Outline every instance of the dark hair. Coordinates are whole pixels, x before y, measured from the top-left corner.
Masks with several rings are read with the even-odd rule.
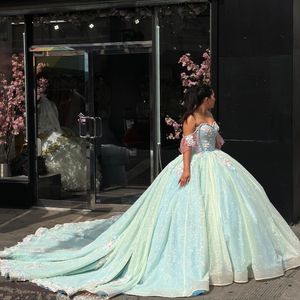
[[[206,97],[210,97],[213,93],[213,90],[211,86],[206,84],[202,84],[189,88],[184,98],[184,104],[185,112],[182,117],[181,122],[184,123],[189,116],[194,113],[195,109],[200,105],[201,105],[203,101]]]

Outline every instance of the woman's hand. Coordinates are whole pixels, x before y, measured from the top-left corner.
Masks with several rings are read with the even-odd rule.
[[[183,172],[179,180],[179,182],[178,182],[181,187],[182,187],[189,183],[190,177],[190,171],[186,170],[183,170]]]

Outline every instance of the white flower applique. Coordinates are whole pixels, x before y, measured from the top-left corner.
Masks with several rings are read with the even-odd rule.
[[[192,134],[188,135],[184,137],[185,143],[187,146],[195,146],[196,143]]]
[[[221,156],[219,152],[218,155],[221,159],[222,163],[230,169],[233,170],[235,170],[235,166],[233,165],[231,160],[226,157],[224,157],[221,153]]]

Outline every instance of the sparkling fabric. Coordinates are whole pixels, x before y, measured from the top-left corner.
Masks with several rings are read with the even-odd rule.
[[[206,123],[202,123],[198,125],[193,133],[188,135],[184,135],[181,141],[180,146],[180,152],[183,153],[188,150],[191,149],[193,153],[197,153],[205,151],[210,151],[215,150],[215,148],[219,149],[223,146],[224,142],[223,138],[221,136],[218,132],[219,128],[216,122],[211,123],[213,124]]]
[[[124,214],[105,220],[59,225],[51,229],[41,228],[33,235],[27,237],[17,245],[0,252],[0,270],[3,275],[30,281],[54,291],[63,291],[80,299],[89,299],[89,296],[78,296],[78,292],[85,290],[96,294],[101,298],[111,297],[119,293],[146,296],[183,297],[197,295],[209,290],[209,285],[226,285],[235,282],[247,282],[249,277],[254,276],[256,280],[282,276],[285,270],[300,266],[300,242],[285,221],[273,206],[261,186],[249,172],[229,155],[216,148],[218,131],[218,124],[200,124],[188,140],[193,153],[191,161],[191,180],[184,188],[177,185],[182,172],[183,160],[181,154],[167,166],[135,203]],[[195,137],[197,142],[193,143]]]

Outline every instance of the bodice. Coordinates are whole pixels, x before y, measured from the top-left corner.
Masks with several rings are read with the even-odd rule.
[[[206,123],[202,123],[198,125],[193,133],[185,136],[184,135],[181,141],[180,150],[183,153],[186,149],[192,148],[192,153],[196,153],[208,151],[213,151],[217,148],[219,148],[223,145],[224,141],[218,132],[219,128],[218,123],[214,122],[212,124]]]
[[[218,124],[215,122],[211,124],[207,123],[201,123],[196,129],[196,134],[199,135],[199,141],[198,145],[195,145],[200,149],[195,149],[197,153],[198,152],[207,151],[211,151],[215,150],[216,142],[216,138],[219,128]]]

